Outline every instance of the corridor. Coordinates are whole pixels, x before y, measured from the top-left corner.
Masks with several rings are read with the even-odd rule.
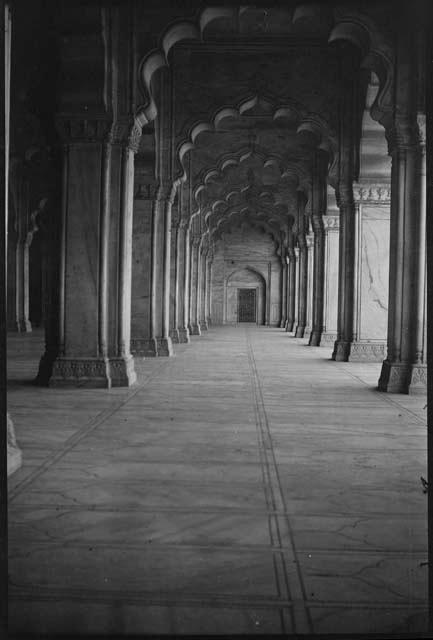
[[[281,329],[246,325],[214,327],[188,344],[177,344],[174,358],[136,359],[137,385],[107,390],[39,388],[25,383],[35,375],[42,344],[39,336],[10,336],[9,405],[23,457],[23,467],[9,478],[10,629],[16,631],[47,633],[160,634],[422,633],[426,631],[427,547],[427,500],[419,478],[426,475],[426,446],[425,397],[376,392],[381,365],[333,362],[328,347],[311,347]]]

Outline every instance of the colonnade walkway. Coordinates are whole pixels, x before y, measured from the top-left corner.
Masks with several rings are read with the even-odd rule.
[[[330,348],[312,348],[280,329],[240,325],[232,327],[213,327],[188,345],[176,345],[175,357],[137,360],[138,384],[128,389],[99,390],[38,388],[23,382],[36,372],[41,338],[11,336],[9,405],[25,465],[9,479],[10,630],[43,633],[156,634],[425,633],[427,621],[427,500],[419,476],[426,476],[426,398],[384,394],[374,390],[381,364],[333,363]]]

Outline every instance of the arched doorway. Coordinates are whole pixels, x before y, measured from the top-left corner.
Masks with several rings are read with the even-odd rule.
[[[257,324],[265,324],[265,311],[266,307],[265,302],[266,288],[265,279],[260,273],[249,267],[245,267],[232,273],[227,277],[225,289],[225,312],[224,322],[231,324],[242,322],[253,322]]]

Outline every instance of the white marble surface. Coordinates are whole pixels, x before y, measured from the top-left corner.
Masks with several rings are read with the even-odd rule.
[[[389,207],[363,207],[362,213],[361,264],[360,294],[361,298],[360,329],[359,339],[366,340],[386,340],[388,315],[389,239],[390,226],[389,219]]]
[[[326,245],[325,258],[326,262],[325,269],[325,289],[324,298],[325,302],[324,311],[324,317],[325,331],[332,333],[337,331],[338,280],[339,250],[339,236],[338,231],[331,230],[327,233],[326,240]]]
[[[330,362],[331,349],[308,347],[279,328],[214,327],[188,345],[178,345],[176,358],[137,360],[138,383],[134,388],[105,390],[41,389],[24,383],[36,370],[42,336],[11,339],[9,407],[16,419],[17,437],[23,449],[24,466],[9,479],[9,621],[12,632],[118,635],[123,634],[289,634],[420,633],[426,630],[427,584],[426,498],[418,477],[426,474],[425,398],[382,394],[374,390],[381,364]]]

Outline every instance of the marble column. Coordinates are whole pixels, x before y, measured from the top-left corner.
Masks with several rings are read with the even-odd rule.
[[[189,229],[188,220],[181,219],[178,232],[178,255],[179,261],[178,265],[179,275],[179,343],[190,343],[189,324],[189,294],[190,288],[189,286],[190,250]]]
[[[154,203],[152,215],[152,252],[151,315],[151,342],[155,356],[173,356],[172,340],[169,334],[170,328],[170,276],[171,254],[171,211],[174,195],[172,184],[160,184]]]
[[[309,340],[312,332],[313,296],[314,272],[314,235],[306,235],[307,253],[307,284],[306,307],[306,324],[303,337]]]
[[[134,128],[127,140],[122,136],[124,129],[103,118],[93,119],[59,119],[59,129],[63,136],[63,192],[60,257],[59,355],[54,362],[50,382],[52,386],[82,386],[97,387],[130,386],[136,378],[130,347],[132,229],[132,210],[134,153],[137,149],[140,132]]]
[[[201,335],[201,331],[198,314],[199,304],[199,272],[200,252],[201,236],[195,235],[192,239],[190,250],[190,323],[189,327],[190,335]]]
[[[172,213],[171,238],[171,256],[170,279],[170,336],[173,343],[180,343],[178,323],[179,325],[179,307],[180,277],[179,264],[180,258],[179,254],[181,235],[178,215],[174,215],[174,206]]]
[[[207,317],[206,310],[208,278],[208,262],[207,258],[208,252],[208,242],[206,238],[202,242],[200,250],[199,271],[199,306],[198,317],[201,331],[205,331],[208,330]]]
[[[8,331],[31,332],[32,328],[29,316],[29,250],[34,231],[31,227],[29,193],[29,184],[25,175],[25,171],[20,162],[15,162],[10,172],[12,185],[11,190],[13,209],[14,213],[13,217],[9,215],[9,221],[13,218],[13,227],[8,229]]]
[[[313,263],[313,284],[312,307],[312,328],[309,341],[309,346],[320,346],[322,335],[324,328],[324,314],[325,302],[324,293],[325,271],[325,235],[322,215],[314,215],[312,220],[314,234]]]
[[[287,311],[288,303],[287,299],[288,279],[288,269],[286,249],[282,248],[281,263],[281,311],[280,328],[285,328],[287,324]]]
[[[300,252],[299,247],[296,246],[294,249],[295,259],[294,258],[295,270],[294,268],[295,274],[294,299],[294,310],[293,327],[292,331],[296,334],[296,328],[299,322],[299,309],[300,307],[299,302],[300,298],[299,294],[300,288]]]
[[[0,139],[0,193],[1,213],[3,222],[0,234],[0,254],[3,267],[0,272],[0,407],[1,423],[0,450],[2,454],[2,472],[0,476],[0,488],[4,502],[7,491],[7,478],[22,465],[22,454],[16,440],[13,422],[7,410],[7,375],[6,352],[7,348],[6,339],[7,315],[7,241],[9,165],[10,85],[11,28],[12,24],[10,9],[4,2],[0,2],[0,48],[4,53],[4,61],[1,68],[0,77],[2,88],[1,94]],[[0,527],[0,534],[4,541],[7,537],[7,518],[3,518]],[[2,621],[7,619],[7,609],[4,605],[6,600],[3,595]],[[7,574],[3,584],[2,594],[6,593],[7,585]]]
[[[155,355],[153,348],[153,344],[149,345],[150,337],[150,307],[151,285],[151,240],[152,207],[155,194],[155,184],[148,182],[147,175],[143,183],[140,174],[136,172],[135,181],[135,191],[133,211],[132,268],[131,319],[131,352],[136,357],[143,357]]]
[[[297,272],[296,255],[294,246],[289,246],[287,256],[288,260],[287,291],[287,313],[286,332],[292,332],[295,324],[296,313],[296,304]]]
[[[426,182],[425,145],[425,117],[421,116],[417,122],[407,118],[399,118],[395,121],[393,130],[389,135],[390,154],[392,159],[391,191],[390,269],[387,356],[383,363],[379,383],[379,390],[397,393],[426,393],[427,375],[427,358],[425,338],[426,327],[425,286],[426,259]]]
[[[213,254],[213,250],[210,248],[208,252],[207,259],[207,276],[206,299],[206,309],[205,307],[206,321],[209,328],[212,322],[211,313],[212,288],[212,274]]]
[[[357,338],[354,334],[355,295],[356,241],[356,233],[359,209],[354,202],[352,182],[344,180],[339,186],[337,192],[337,203],[340,210],[339,261],[338,298],[337,333],[337,340],[335,341],[332,359],[336,361],[348,361],[353,340]]]
[[[334,344],[337,336],[338,296],[339,249],[339,215],[327,215],[323,216],[324,236],[324,291],[323,330],[321,338],[321,344],[329,346]]]
[[[306,238],[304,234],[298,234],[299,254],[298,285],[297,287],[298,295],[298,310],[297,323],[295,331],[295,337],[302,338],[304,335],[306,325],[307,313],[307,301],[308,267],[308,248]]]

